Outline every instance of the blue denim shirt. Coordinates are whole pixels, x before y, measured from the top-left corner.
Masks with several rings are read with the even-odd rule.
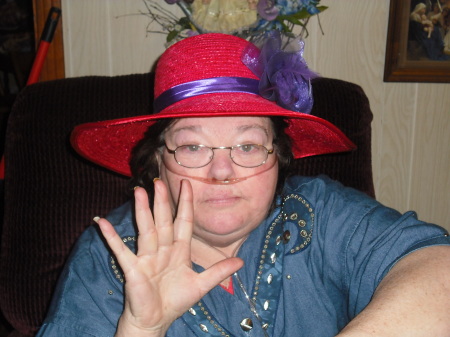
[[[450,245],[447,232],[440,227],[419,221],[413,211],[403,215],[352,189],[347,188],[325,177],[312,178],[293,177],[286,184],[277,208],[246,240],[238,254],[246,263],[237,275],[254,303],[260,319],[255,318],[237,280],[233,278],[234,296],[218,285],[173,324],[167,332],[167,337],[193,336],[264,336],[264,331],[270,336],[298,336],[319,337],[334,336],[368,304],[378,284],[397,261],[414,250],[433,245]],[[56,337],[113,336],[123,308],[123,274],[95,227],[90,227],[80,238],[63,272],[47,317],[37,336]],[[116,230],[130,248],[135,249],[136,235],[130,202],[110,213],[108,218],[115,226]],[[193,265],[196,270],[201,271],[201,266]]]

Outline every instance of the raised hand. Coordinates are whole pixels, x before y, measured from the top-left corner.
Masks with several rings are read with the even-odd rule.
[[[108,244],[114,253],[125,275],[125,307],[119,322],[116,336],[164,336],[170,325],[215,286],[242,267],[243,261],[237,258],[232,258],[221,261],[201,273],[194,272],[191,267],[191,244],[193,225],[192,189],[188,180],[182,180],[180,198],[175,221],[168,200],[168,192],[163,182],[158,180],[155,184],[154,216],[150,210],[147,193],[142,187],[135,190],[136,220],[139,232],[137,255],[129,250],[115,231],[112,225],[105,219],[98,220],[99,226]]]

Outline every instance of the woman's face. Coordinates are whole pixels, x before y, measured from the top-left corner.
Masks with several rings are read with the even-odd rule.
[[[185,168],[176,162],[173,155],[165,148],[159,160],[160,177],[168,186],[171,205],[175,213],[180,189],[180,181],[187,178],[193,187],[194,219],[194,237],[211,245],[225,250],[232,249],[241,243],[253,229],[257,227],[266,216],[273,199],[277,182],[278,166],[276,153],[269,154],[266,163],[258,167],[246,168],[237,165],[230,159],[230,149],[215,149],[213,161],[201,168]],[[172,150],[183,145],[204,145],[210,147],[232,146],[240,144],[262,144],[269,150],[273,148],[273,131],[270,119],[262,117],[214,117],[212,118],[186,118],[178,120],[166,131],[164,137],[167,147]]]

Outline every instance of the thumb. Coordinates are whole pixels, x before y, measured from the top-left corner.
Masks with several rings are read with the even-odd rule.
[[[199,274],[199,286],[203,293],[202,296],[204,295],[224,280],[229,277],[240,269],[244,264],[243,260],[239,258],[233,257],[218,262],[203,272]]]

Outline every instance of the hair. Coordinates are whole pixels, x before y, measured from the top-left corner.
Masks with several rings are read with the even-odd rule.
[[[418,3],[415,7],[413,11],[413,13],[415,13],[423,9],[425,9],[428,7],[423,3]]]
[[[144,187],[149,195],[151,207],[153,204],[154,188],[153,179],[159,176],[159,170],[157,158],[157,154],[162,152],[162,148],[165,144],[164,137],[165,131],[177,121],[177,119],[161,119],[149,127],[144,136],[133,149],[130,162],[131,172],[132,172],[131,187],[138,186]],[[273,143],[278,160],[278,177],[276,190],[276,194],[280,194],[286,178],[289,174],[289,168],[293,158],[291,147],[291,141],[284,131],[289,124],[281,117],[270,117],[274,133],[274,139]]]

